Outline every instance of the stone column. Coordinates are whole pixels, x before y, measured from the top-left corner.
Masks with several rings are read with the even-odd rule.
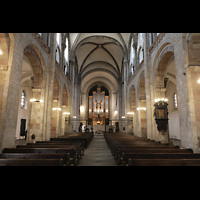
[[[45,120],[44,125],[45,123],[45,139],[46,141],[50,140],[51,134],[51,121],[52,115],[53,97],[53,92],[54,82],[55,64],[55,58],[56,38],[56,34],[55,32],[52,36],[51,51],[48,61],[47,76],[47,81],[46,88],[47,90],[45,100]]]
[[[122,103],[122,95],[123,91],[122,93],[123,89],[122,91],[123,86],[121,78],[119,78],[118,81],[118,89],[119,87],[118,93],[119,97],[118,110],[119,114],[118,112],[119,126],[119,131],[122,131],[121,127],[122,115],[123,112],[122,111],[123,108]]]
[[[152,103],[151,99],[150,82],[150,71],[149,60],[148,43],[148,33],[144,33],[144,60],[145,78],[145,84],[146,102],[146,109],[147,131],[147,138],[151,139],[152,137],[152,131],[151,124],[152,124],[151,120],[155,120],[152,117]]]
[[[139,102],[140,104],[139,99],[139,94],[138,93],[139,89],[137,86],[135,91],[136,99],[136,111],[135,115],[136,121],[136,136],[141,136],[141,131],[140,133],[141,128],[140,111],[137,110],[138,107],[140,107]]]
[[[17,123],[18,109],[19,102],[20,98],[20,94],[22,70],[23,51],[21,51],[22,45],[20,42],[21,35],[16,33],[15,38],[10,36],[9,57],[6,56],[4,49],[2,49],[3,52],[2,57],[3,55],[5,60],[4,63],[1,59],[0,74],[0,129],[0,153],[3,148],[10,148],[15,147],[15,136]],[[2,44],[1,49],[4,43],[3,40],[4,38],[2,36]],[[6,44],[3,48],[7,49]]]
[[[73,77],[74,80],[72,84],[73,86],[73,110],[72,114],[73,112],[72,118],[73,116],[72,120],[73,122],[72,126],[73,124],[73,133],[74,131],[78,132],[79,131],[80,115],[80,106],[81,90],[81,78],[78,74],[78,67],[77,63],[75,63],[73,71],[74,73]]]

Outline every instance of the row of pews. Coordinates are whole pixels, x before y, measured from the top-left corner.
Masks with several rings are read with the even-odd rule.
[[[93,133],[74,133],[72,134],[55,138],[51,138],[50,141],[38,141],[35,143],[28,143],[25,145],[17,145],[16,148],[7,148],[3,149],[2,154],[0,154],[0,166],[74,166],[78,165],[79,161],[84,154],[84,149],[87,148],[93,137]]]
[[[200,166],[200,154],[194,153],[192,149],[182,149],[177,146],[170,145],[166,144],[162,144],[158,142],[135,136],[122,133],[105,133],[104,136],[107,143],[111,151],[111,152],[115,159],[118,166]]]

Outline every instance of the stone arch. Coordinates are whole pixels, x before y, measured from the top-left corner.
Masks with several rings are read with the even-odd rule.
[[[43,123],[44,113],[43,111],[44,107],[45,85],[45,78],[44,73],[46,69],[43,57],[39,49],[33,44],[29,44],[24,48],[21,66],[21,81],[19,99],[16,133],[15,134],[16,138],[20,139],[20,136],[25,136],[21,133],[20,128],[21,118],[26,119],[26,123],[27,137],[30,142],[31,140],[31,135],[35,135],[36,140],[43,140],[44,135],[43,134]],[[21,94],[24,90],[26,93],[25,107],[22,109],[20,104],[21,100]]]
[[[41,53],[36,46],[32,45],[27,45],[24,50],[24,54],[28,59],[31,64],[33,72],[34,79],[33,77],[32,81],[33,79],[33,87],[38,88],[42,88],[42,83],[44,79],[44,73],[46,70],[46,69],[43,57]]]
[[[166,143],[168,140],[168,134],[171,139],[175,138],[180,141],[180,130],[179,113],[178,109],[175,108],[174,101],[174,93],[178,93],[176,82],[176,69],[174,53],[174,46],[170,44],[168,44],[163,47],[161,51],[159,51],[159,54],[155,63],[153,74],[154,88],[154,99],[158,99],[167,98],[168,100],[168,113],[169,111],[168,120],[169,118],[168,124],[169,129],[165,131],[165,133],[160,134],[158,130],[156,128],[156,134],[161,142]],[[174,126],[174,124],[175,123],[178,125]]]
[[[154,86],[156,90],[158,90],[162,88],[164,88],[164,78],[167,74],[166,73],[167,64],[170,59],[174,56],[174,47],[172,45],[168,45],[164,47],[158,56],[157,59],[154,70],[153,78],[154,82]],[[158,96],[158,92],[155,91],[155,94],[156,98],[161,98],[159,97]],[[174,78],[173,81],[174,83]],[[160,94],[163,95],[165,94]]]
[[[153,70],[156,71],[157,71],[158,66],[160,62],[160,61],[165,54],[169,52],[172,52],[174,55],[174,46],[168,43],[164,44],[160,49],[160,51],[159,49],[155,60],[154,63],[156,64],[153,66]]]

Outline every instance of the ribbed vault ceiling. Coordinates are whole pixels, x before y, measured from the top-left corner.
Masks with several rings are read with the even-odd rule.
[[[122,63],[125,58],[126,60],[128,46],[130,37],[130,33],[70,33],[70,41],[73,54],[72,56],[76,57],[78,65],[78,73],[81,75],[82,79],[86,78],[86,80],[95,79],[94,75],[104,78],[110,79],[111,75],[115,79],[119,78],[121,73]],[[93,73],[98,72],[100,73]]]

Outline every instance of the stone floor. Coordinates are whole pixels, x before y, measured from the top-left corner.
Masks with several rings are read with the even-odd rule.
[[[80,161],[78,166],[117,166],[113,157],[110,151],[104,138],[105,137],[101,135],[97,136],[95,135],[88,147],[89,148],[85,149],[84,155]]]

